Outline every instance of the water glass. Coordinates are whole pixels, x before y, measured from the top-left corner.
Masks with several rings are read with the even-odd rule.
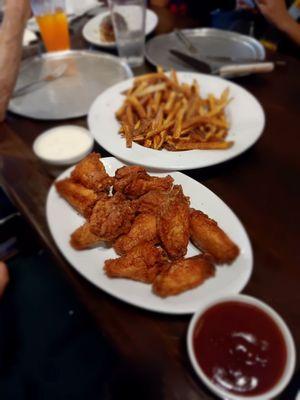
[[[31,0],[31,6],[37,22],[39,26],[40,32],[47,50],[48,51],[57,51],[68,50],[70,47],[70,39],[68,26],[68,22],[65,10],[65,0]]]
[[[120,57],[124,58],[130,66],[136,67],[141,65],[144,60],[145,36],[145,26],[146,4],[146,0],[109,0],[109,3],[116,41]]]

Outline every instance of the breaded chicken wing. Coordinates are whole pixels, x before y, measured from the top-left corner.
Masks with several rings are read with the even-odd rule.
[[[149,243],[145,242],[134,247],[125,255],[117,259],[107,260],[105,262],[104,268],[107,275],[112,278],[126,278],[147,283],[152,283],[155,278],[161,271],[165,262],[164,254],[162,250]]]
[[[92,190],[85,187],[78,183],[73,182],[70,178],[68,178],[55,182],[55,186],[58,192],[72,207],[86,218],[88,218],[91,214],[94,206],[97,201],[99,196]]]
[[[136,206],[137,212],[143,213],[147,213],[158,214],[166,201],[168,201],[170,191],[156,190],[152,190],[140,197],[136,200],[132,200],[134,201]]]
[[[151,214],[139,214],[135,219],[131,227],[130,231],[126,234],[119,237],[116,241],[113,246],[118,255],[122,255],[127,253],[134,247],[139,244],[143,242],[150,242],[154,244],[159,242],[157,231],[157,219],[155,215]]]
[[[140,166],[126,166],[119,168],[115,173],[115,179],[113,183],[113,184],[115,191],[123,192],[127,185],[128,186],[134,179],[141,178],[147,178],[148,175],[146,169]]]
[[[163,270],[156,278],[153,283],[153,292],[162,297],[168,297],[166,296],[176,295],[180,293],[196,287],[203,283],[207,279],[215,275],[215,267],[204,255],[199,255],[190,258],[177,260],[171,263],[169,267]]]
[[[188,198],[184,196],[181,185],[175,185],[166,202],[162,205],[158,219],[158,233],[164,248],[171,259],[175,259],[183,257],[186,253],[189,240],[189,202]]]
[[[131,199],[135,199],[152,190],[170,190],[173,184],[173,178],[169,175],[163,178],[155,177],[148,175],[145,169],[141,167],[133,166],[127,166],[123,167],[116,171],[115,178],[113,185],[116,192],[121,192]]]
[[[100,199],[96,204],[90,218],[90,228],[92,233],[108,241],[114,240],[120,235],[128,233],[131,227],[132,222],[135,216],[135,210],[130,201],[125,199],[124,195],[117,193],[115,195],[106,199]]]
[[[94,247],[101,244],[103,241],[103,239],[97,236],[90,231],[90,224],[87,222],[74,231],[71,236],[70,243],[73,248],[77,250],[82,250]]]
[[[113,179],[108,175],[106,171],[104,166],[100,160],[100,154],[96,153],[91,153],[76,165],[75,169],[71,172],[71,177],[74,181],[79,183],[84,186],[95,191],[96,192],[107,191],[112,184]]]
[[[190,216],[190,234],[192,242],[200,249],[205,252],[210,254],[213,258],[215,262],[220,264],[233,262],[239,254],[239,248],[218,225],[215,221],[211,219],[205,214],[197,210],[191,209]]]

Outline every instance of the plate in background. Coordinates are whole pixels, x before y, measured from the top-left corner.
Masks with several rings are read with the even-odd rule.
[[[210,56],[240,58],[244,58],[251,62],[261,61],[265,59],[265,51],[263,46],[254,38],[234,32],[209,28],[202,28],[198,29],[187,29],[182,31],[188,38],[193,45],[198,51],[195,55],[211,65],[213,69],[225,64],[222,62],[216,62],[206,58]],[[167,70],[173,68],[180,71],[197,71],[173,55],[169,53],[169,49],[176,49],[183,52],[187,52],[185,45],[179,40],[174,32],[157,36],[148,41],[146,45],[146,57],[149,62],[156,66],[160,65]]]
[[[99,144],[114,156],[127,162],[154,168],[166,170],[185,170],[205,167],[217,164],[236,157],[255,143],[263,132],[265,121],[264,111],[255,97],[239,85],[215,76],[188,72],[179,72],[178,77],[180,82],[192,83],[194,79],[198,82],[202,96],[206,97],[210,93],[219,97],[225,89],[229,87],[231,100],[226,108],[230,126],[229,133],[226,139],[234,141],[233,147],[225,150],[199,150],[181,151],[155,150],[133,143],[132,148],[127,148],[125,141],[118,132],[120,127],[114,113],[120,108],[125,98],[122,93],[132,86],[134,78],[118,84],[108,89],[97,98],[90,109],[88,117],[89,128],[95,139]]]
[[[98,95],[109,87],[132,76],[131,70],[127,64],[118,57],[99,52],[85,51],[64,51],[47,53],[40,56],[26,59],[22,64],[16,86],[16,90],[50,73],[61,63],[67,63],[67,70],[63,76],[44,85],[35,90],[24,95],[11,99],[9,106],[9,110],[17,114],[27,117],[43,120],[60,120],[80,117],[86,115],[91,105]]]
[[[101,40],[99,27],[102,21],[106,16],[110,14],[106,9],[105,11],[100,13],[100,14],[93,18],[84,25],[82,33],[86,41],[94,45],[109,48],[115,48],[117,43],[113,42],[106,42]],[[145,31],[146,35],[147,35],[154,31],[158,23],[158,18],[156,14],[151,10],[147,9],[146,12]]]

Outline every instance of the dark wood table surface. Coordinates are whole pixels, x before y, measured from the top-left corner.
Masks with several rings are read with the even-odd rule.
[[[241,78],[236,81],[256,96],[263,106],[266,114],[266,128],[260,140],[249,150],[231,161],[213,167],[184,172],[208,187],[226,202],[240,218],[251,239],[254,256],[254,268],[252,277],[244,292],[270,304],[284,317],[292,332],[298,348],[300,343],[299,307],[300,303],[299,217],[300,137],[299,132],[300,110],[300,61],[284,55],[279,57],[287,62],[286,67],[278,68],[271,74]],[[53,179],[47,170],[35,157],[32,151],[32,142],[42,131],[58,123],[36,121],[8,114],[5,122],[0,125],[0,180],[17,206],[36,230],[43,242],[52,253],[57,267],[61,269],[101,331],[109,340],[122,358],[148,374],[144,384],[153,399],[211,399],[216,398],[205,389],[192,370],[186,351],[186,331],[191,316],[168,316],[145,311],[126,304],[106,294],[89,283],[75,272],[58,251],[50,235],[45,218],[45,204],[48,191]],[[168,32],[175,27],[192,27],[197,25],[193,18],[172,16],[167,9],[157,9],[160,19],[156,33]],[[88,47],[81,37],[81,28],[86,20],[80,20],[74,27],[74,48]],[[86,127],[86,119],[82,118],[71,122]],[[134,72],[140,73],[151,68],[146,65]],[[110,155],[100,149],[103,156]]]

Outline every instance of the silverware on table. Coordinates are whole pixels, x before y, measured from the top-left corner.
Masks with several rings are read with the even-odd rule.
[[[210,61],[224,63],[251,63],[256,62],[252,59],[254,58],[237,57],[223,56],[206,55],[202,57],[202,58]],[[175,29],[174,32],[175,34],[185,46],[191,54],[195,54],[199,53],[198,49],[194,46],[190,40],[181,30]],[[285,66],[287,62],[279,60],[277,60],[273,62],[279,66]],[[252,36],[254,35],[249,35]]]
[[[37,89],[46,84],[63,76],[67,68],[67,64],[63,63],[56,67],[53,71],[53,72],[37,80],[23,86],[14,91],[13,96],[11,97],[15,98],[21,96],[22,96]]]
[[[170,53],[194,68],[201,72],[206,73],[218,75],[222,77],[227,77],[240,76],[245,74],[254,73],[265,73],[273,71],[274,67],[274,62],[256,62],[244,64],[232,64],[224,65],[216,67],[212,67],[209,63],[205,62],[204,60],[194,56],[189,55],[174,49],[170,49]]]
[[[264,62],[262,61],[253,60],[252,58],[239,57],[219,56],[213,56],[209,55],[202,58],[210,61],[224,63],[235,63],[239,64],[248,63],[254,63],[252,62],[259,63]],[[277,60],[273,61],[276,66],[286,66],[286,61],[282,60]]]
[[[175,34],[181,41],[189,51],[191,53],[197,53],[198,51],[197,49],[191,42],[187,37],[181,30],[175,29],[174,32]]]

